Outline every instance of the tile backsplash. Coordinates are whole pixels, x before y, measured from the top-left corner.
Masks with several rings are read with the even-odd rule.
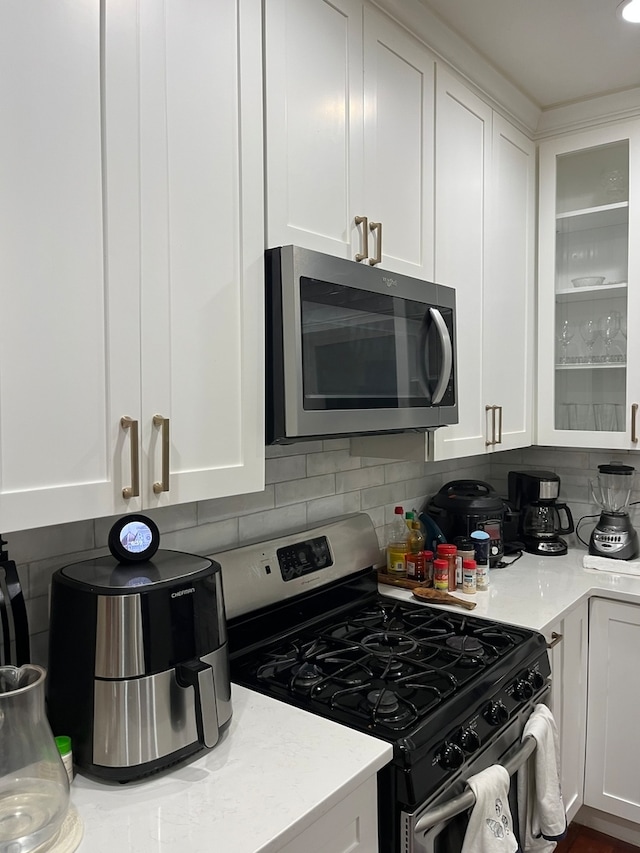
[[[569,504],[576,519],[595,510],[589,498],[588,479],[595,473],[598,464],[616,459],[634,465],[634,454],[537,447],[435,463],[422,463],[350,456],[348,439],[302,443],[285,447],[267,448],[266,485],[262,492],[183,505],[147,512],[160,527],[163,547],[201,554],[217,553],[257,539],[264,539],[344,514],[361,511],[369,513],[383,545],[386,525],[392,520],[394,505],[401,504],[406,508],[421,508],[426,498],[451,479],[468,478],[487,480],[506,496],[507,472],[515,468],[536,468],[556,471],[561,476],[561,498]],[[48,591],[51,574],[61,566],[105,552],[107,536],[114,518],[103,518],[11,533],[3,532],[10,558],[16,561],[27,601],[32,641],[32,660],[46,665],[48,628]],[[587,540],[591,527],[585,523],[583,537]]]

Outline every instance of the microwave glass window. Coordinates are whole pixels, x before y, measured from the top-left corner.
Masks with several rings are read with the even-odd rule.
[[[442,362],[441,348],[426,304],[392,296],[302,277],[300,281],[304,406],[305,410],[420,407],[429,404],[441,370]],[[452,317],[443,312],[445,321],[451,329]]]

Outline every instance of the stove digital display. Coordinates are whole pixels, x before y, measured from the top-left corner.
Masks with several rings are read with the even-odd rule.
[[[329,568],[333,563],[328,541],[326,536],[316,538],[304,541],[276,550],[276,553],[283,581],[290,581],[308,574]]]

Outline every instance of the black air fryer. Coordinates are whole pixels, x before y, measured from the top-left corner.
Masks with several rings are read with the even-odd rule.
[[[485,530],[490,535],[490,565],[496,565],[504,556],[505,522],[509,523],[512,517],[508,505],[496,492],[491,485],[483,481],[457,480],[446,484],[434,495],[430,498],[424,508],[424,513],[434,520],[442,532],[447,542],[453,543],[456,537],[468,537],[474,530]]]
[[[55,573],[52,580],[49,671],[48,676],[48,714],[54,734],[71,735],[75,763],[89,774],[106,780],[122,782],[138,779],[214,746],[232,714],[226,629],[220,565],[205,557],[159,549],[152,559],[123,563],[109,555],[66,566]],[[138,540],[126,545],[135,553],[146,546]]]

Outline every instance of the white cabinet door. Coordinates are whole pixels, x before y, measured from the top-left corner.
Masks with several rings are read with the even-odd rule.
[[[280,853],[378,853],[377,813],[377,778],[373,776],[326,813],[295,839],[280,849]]]
[[[588,717],[585,785],[585,804],[605,812],[640,824],[640,739],[637,735],[637,710],[640,705],[640,670],[638,666],[638,649],[640,642],[640,606],[594,598],[590,604]]]
[[[267,203],[267,245],[272,246],[292,244],[352,259],[360,250],[364,227],[356,225],[354,216],[363,215],[362,110],[362,0],[270,0],[265,5],[265,96]]]
[[[128,438],[119,426],[122,414],[137,418],[140,398],[137,269],[129,251],[135,237],[136,190],[130,184],[118,202],[125,215],[121,226],[133,225],[131,235],[110,233],[105,201],[112,188],[104,171],[104,153],[110,142],[110,127],[103,113],[101,69],[101,2],[94,0],[79,4],[10,0],[0,7],[0,113],[3,117],[0,138],[0,291],[2,295],[3,353],[0,362],[0,517],[5,531],[107,514],[114,507],[123,484],[130,478]],[[126,60],[128,12],[109,12],[110,23],[116,23],[113,48]],[[127,93],[109,67],[105,71],[112,86],[110,93],[126,112]],[[121,139],[122,150],[112,152],[118,169],[127,172],[129,139]]]
[[[260,0],[238,0],[222,4],[158,3],[153,0],[141,0],[140,149],[141,179],[142,393],[143,505],[152,507],[263,489],[264,430],[263,421],[263,267],[261,73]],[[162,457],[164,441],[169,442],[168,459]],[[158,491],[163,482],[169,491]]]
[[[532,442],[534,382],[535,217],[536,207],[535,191],[536,157],[534,144],[500,116],[493,113],[492,167],[490,189],[490,212],[486,234],[486,272],[484,286],[482,335],[484,359],[483,385],[485,406],[498,407],[490,410],[491,428],[487,438],[491,443],[489,450],[506,450],[529,446]],[[493,434],[493,414],[496,410],[496,435]]]
[[[633,322],[640,312],[639,261],[635,237],[640,227],[639,179],[640,151],[640,124],[636,121],[582,132],[540,144],[538,315],[538,408],[537,443],[545,445],[637,449],[637,405],[640,401],[640,340]]]
[[[483,305],[486,266],[485,261],[485,228],[489,212],[488,181],[491,165],[491,132],[492,110],[451,74],[438,66],[436,96],[436,161],[435,236],[436,240],[435,277],[438,282],[456,288],[457,336],[457,389],[459,412],[459,423],[437,431],[434,436],[434,454],[437,459],[461,457],[485,452],[487,438],[484,388],[483,383],[485,368],[482,335],[490,333],[485,324]]]
[[[364,210],[371,223],[381,223],[382,237],[376,229],[369,236],[369,256],[378,256],[382,239],[381,265],[386,268],[421,279],[433,280],[433,156],[435,60],[423,45],[373,7],[365,7],[364,28]]]
[[[561,785],[568,823],[574,818],[583,802],[586,735],[587,703],[588,623],[588,606],[586,602],[570,612],[548,632],[547,638],[551,647],[549,652],[552,671],[551,709],[557,724],[560,739]]]

